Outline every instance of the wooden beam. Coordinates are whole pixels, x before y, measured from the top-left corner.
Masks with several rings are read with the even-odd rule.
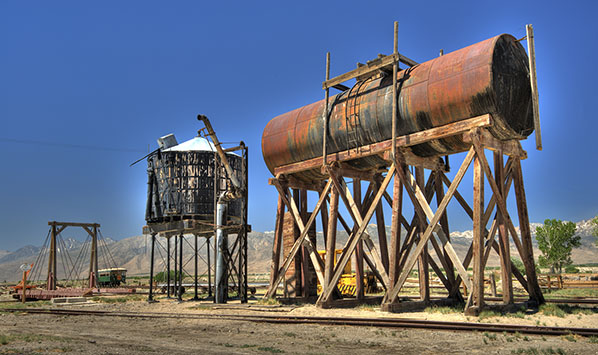
[[[389,285],[389,289],[393,288],[398,277],[399,273],[399,254],[401,247],[401,242],[400,238],[401,232],[402,202],[402,197],[403,189],[401,180],[395,175],[393,190],[393,192],[391,226],[391,239],[390,244],[389,267],[389,277],[390,281]],[[399,169],[403,169],[405,167],[399,167]]]
[[[497,208],[499,209],[507,223],[507,227],[508,227],[513,239],[520,254],[522,253],[522,246],[517,236],[517,233],[511,219],[506,206],[506,201],[500,193],[500,191],[494,179],[488,163],[486,159],[484,154],[484,150],[476,136],[472,135],[473,148],[476,150],[476,153],[480,160],[481,165],[484,172],[488,179],[489,184],[493,192],[496,199]]]
[[[452,286],[455,282],[454,270],[454,266],[451,260],[446,251],[444,251],[439,257],[446,271],[447,275],[446,274],[448,283]],[[434,185],[436,192],[436,196],[437,208],[441,202],[444,197],[444,189],[442,181],[442,171],[436,171],[434,178]],[[449,241],[450,243],[450,230],[449,228],[447,212],[445,211],[442,216],[439,222],[444,233]],[[459,292],[455,294],[449,294],[450,297],[458,298],[459,300],[463,300]]]
[[[509,236],[504,218],[501,212],[497,210],[496,219],[498,223],[499,243],[500,251],[499,255],[501,268],[502,298],[505,304],[510,304],[514,302],[513,293],[513,288],[511,275],[510,250]],[[503,164],[503,154],[495,152],[494,155],[494,165],[495,179],[497,184],[501,190],[501,195],[507,198],[504,186],[505,174]]]
[[[284,213],[285,209],[283,200],[281,196],[279,196],[277,209],[275,231],[273,244],[272,257],[270,279],[269,285],[271,288],[278,277],[279,266],[280,262],[280,257],[283,235]],[[276,293],[277,286],[274,286],[274,297]]]
[[[323,289],[330,286],[330,282],[334,268],[334,261],[336,257],[336,238],[339,200],[338,192],[333,186],[330,193],[330,214],[328,219],[326,248],[325,269],[325,283],[321,285]]]
[[[325,90],[339,84],[354,78],[362,76],[385,68],[392,65],[394,62],[398,61],[410,66],[414,66],[418,63],[402,55],[397,53],[373,60],[367,65],[362,66],[350,71],[323,82],[321,87]]]
[[[535,269],[533,253],[533,248],[531,238],[531,231],[529,225],[529,218],[528,213],[522,173],[520,161],[516,160],[514,163],[513,173],[514,171],[514,186],[521,234],[522,240],[522,253],[520,254],[525,266],[528,286],[528,291],[530,298],[537,302],[537,304],[543,304],[545,301],[539,286]]]
[[[429,276],[429,269],[428,262],[429,256],[428,247],[428,243],[424,243],[424,247],[418,257],[418,272],[419,284],[420,300],[426,303],[430,301]],[[424,167],[415,167],[415,177],[417,185],[421,189],[425,189],[424,182],[425,177],[424,175]],[[418,217],[420,227],[419,229],[420,233],[424,231],[426,227],[426,216],[416,208],[415,213]],[[433,240],[432,236],[429,240]]]
[[[99,228],[101,224],[95,223],[83,223],[67,222],[63,222],[51,221],[47,224],[51,226],[53,225],[60,226],[64,226],[69,227],[67,226],[76,227],[88,227],[92,228],[94,227]]]
[[[522,147],[518,140],[508,140],[504,141],[496,138],[486,129],[481,129],[475,133],[471,131],[463,134],[463,142],[472,143],[472,134],[477,134],[479,142],[485,148],[497,153],[501,153],[513,157],[518,158],[522,160],[527,159],[527,152]]]
[[[490,126],[492,123],[492,118],[490,114],[486,114],[480,116],[456,122],[407,135],[396,137],[397,147],[407,147],[423,143],[432,140],[444,138],[464,133],[474,128]],[[392,144],[392,139],[334,153],[327,154],[327,163],[338,161],[339,162],[351,160],[379,154],[391,150]],[[274,168],[275,175],[282,174],[291,174],[307,170],[319,169],[322,165],[323,160],[322,156]],[[387,160],[391,161],[389,156]]]
[[[526,25],[526,30],[528,46],[528,55],[529,61],[530,77],[531,91],[535,133],[536,145],[537,150],[542,150],[542,145],[541,132],[539,112],[539,98],[537,84],[536,68],[535,51],[533,28],[531,24]]]
[[[473,287],[472,291],[474,304],[479,308],[483,307],[484,301],[484,269],[483,265],[484,245],[484,235],[482,231],[486,228],[483,224],[484,200],[484,174],[482,170],[482,166],[480,152],[477,152],[474,162],[473,175],[473,193],[474,197],[473,208],[474,213],[473,220],[473,282]]]
[[[364,260],[363,240],[359,240],[355,248],[355,268],[356,290],[355,295],[357,299],[364,299]],[[357,213],[361,216],[363,209],[361,198],[361,180],[359,179],[353,178],[353,196],[357,209]],[[339,174],[343,175],[339,168]],[[357,225],[353,228],[358,228]],[[370,188],[372,185],[370,183]]]

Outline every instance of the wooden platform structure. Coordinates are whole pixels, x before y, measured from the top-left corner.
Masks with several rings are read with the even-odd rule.
[[[187,272],[194,276],[194,295],[193,300],[199,300],[199,265],[200,261],[206,265],[208,284],[208,298],[212,298],[213,285],[212,280],[215,274],[216,242],[211,243],[212,237],[216,235],[217,226],[215,213],[218,197],[224,191],[228,189],[230,184],[228,175],[221,160],[215,152],[208,152],[211,157],[213,165],[202,165],[195,162],[182,171],[192,170],[199,175],[195,178],[213,179],[213,188],[212,201],[204,203],[204,208],[208,205],[212,220],[208,220],[204,214],[199,218],[182,214],[178,214],[168,218],[163,218],[156,222],[148,222],[143,228],[143,234],[151,236],[150,277],[150,284],[148,301],[155,302],[153,295],[155,291],[153,283],[155,272],[154,262],[157,237],[166,238],[166,266],[165,270],[167,287],[167,298],[175,297],[181,302],[184,291],[183,280],[186,265],[192,260],[183,260],[183,250],[186,245],[192,248],[193,253],[193,272]],[[239,216],[232,216],[225,228],[230,235],[225,258],[227,265],[229,284],[238,290],[239,298],[243,304],[248,301],[247,270],[247,237],[251,229],[247,219],[248,183],[248,148],[242,141],[240,145],[223,150],[226,152],[238,152],[238,167],[243,189],[243,195],[239,202]],[[176,191],[182,202],[199,205],[199,201],[188,200],[184,187]],[[199,193],[195,196],[204,200],[205,194]],[[197,190],[198,181],[193,181],[193,186]],[[180,277],[171,278],[171,271]],[[206,259],[200,256],[201,252],[206,252]],[[204,239],[203,243],[198,242],[200,238]],[[192,245],[189,240],[194,240]]]
[[[411,271],[417,263],[421,301],[430,302],[430,267],[438,277],[453,301],[465,301],[465,311],[475,313],[484,307],[484,270],[490,253],[497,253],[500,259],[503,304],[513,304],[512,275],[518,280],[528,293],[530,301],[538,305],[544,301],[536,276],[521,162],[528,157],[518,140],[502,141],[494,138],[487,128],[493,125],[492,115],[481,116],[398,137],[394,129],[393,139],[331,154],[326,153],[326,142],[324,137],[322,157],[278,167],[269,182],[278,190],[278,203],[272,257],[270,284],[265,297],[276,297],[277,289],[292,264],[301,268],[303,282],[310,278],[308,265],[312,268],[322,289],[315,302],[322,307],[332,307],[339,296],[337,285],[346,264],[354,256],[357,287],[356,299],[364,299],[364,262],[376,276],[384,291],[381,308],[388,311],[399,311],[402,306],[399,296]],[[327,75],[323,86],[326,91],[326,112],[328,112],[328,90],[347,80],[375,75],[382,70],[392,70],[395,80],[394,90],[393,121],[397,120],[396,80],[399,61],[411,66],[417,64],[397,53],[397,26],[395,22],[395,40],[394,53],[368,66],[363,67],[329,80],[329,54],[327,58]],[[448,162],[439,157],[423,158],[412,153],[409,147],[447,137],[457,137],[470,146],[452,180],[446,175]],[[473,239],[464,258],[458,256],[451,242],[447,206],[454,198],[473,222]],[[373,155],[381,157],[388,162],[388,169],[363,171],[350,168],[344,162]],[[284,216],[288,210],[299,231],[291,248],[282,249]],[[318,254],[315,239],[307,237],[319,214],[321,220],[326,253],[324,257]],[[465,174],[473,164],[473,201],[469,203],[457,190]],[[325,179],[311,183],[294,178],[294,173],[321,167]],[[349,236],[335,265],[331,256],[335,253],[338,221]],[[507,207],[507,196],[514,189],[520,236]],[[525,276],[511,263],[510,244],[514,244],[525,267]],[[385,228],[384,202],[392,208],[390,239]],[[318,199],[313,211],[307,211],[307,191],[317,191]],[[376,214],[378,247],[366,229]],[[407,197],[415,208],[412,215],[402,207]],[[346,220],[339,212],[339,203],[343,203],[351,217]],[[471,291],[465,299],[459,288],[462,282]],[[492,166],[486,157],[486,151],[493,155]],[[533,96],[537,117],[537,90]],[[367,183],[367,191],[362,193],[362,182]],[[406,238],[401,239],[401,228],[406,231]],[[473,278],[466,270],[473,266]],[[386,190],[392,185],[392,197]],[[485,191],[485,183],[490,185],[490,191]],[[352,181],[352,191],[347,185]]]
[[[56,290],[57,264],[57,253],[58,255],[57,239],[58,235],[68,227],[79,227],[86,231],[91,238],[90,259],[88,277],[89,282],[88,287],[98,287],[97,279],[98,271],[98,229],[100,228],[100,224],[96,223],[83,223],[51,221],[47,223],[50,227],[50,246],[48,260],[47,282],[46,287],[47,290]]]

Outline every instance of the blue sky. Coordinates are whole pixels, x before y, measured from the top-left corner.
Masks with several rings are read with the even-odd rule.
[[[598,34],[596,2],[507,1],[441,2],[324,1],[276,2],[166,2],[138,1],[93,3],[77,1],[1,1],[0,6],[0,147],[2,151],[0,222],[0,249],[13,250],[26,244],[41,245],[51,220],[101,223],[103,234],[117,239],[140,234],[144,221],[146,175],[144,163],[129,168],[130,163],[156,147],[155,138],[173,132],[180,142],[192,138],[200,126],[195,117],[199,112],[208,115],[222,142],[245,141],[250,149],[250,222],[257,231],[273,230],[276,201],[276,190],[266,183],[270,175],[261,158],[261,133],[267,122],[277,115],[323,98],[321,84],[325,69],[325,52],[332,52],[332,75],[340,74],[381,53],[391,53],[393,21],[399,20],[399,51],[418,62],[436,57],[441,48],[447,53],[504,32],[523,38],[527,22],[534,24],[544,151],[535,152],[533,139],[522,142],[530,157],[523,164],[531,222],[557,218],[577,221],[598,215],[598,190],[595,140],[598,124],[592,109],[596,104],[597,52],[594,42]],[[469,222],[456,211],[450,227],[457,230],[471,229]],[[467,176],[460,191],[470,196],[472,178]]]

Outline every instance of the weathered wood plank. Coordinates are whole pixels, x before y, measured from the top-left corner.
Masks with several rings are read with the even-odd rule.
[[[484,247],[483,234],[482,230],[486,228],[483,224],[484,204],[484,175],[482,168],[481,159],[478,152],[474,161],[473,174],[473,195],[474,200],[473,205],[473,248],[473,287],[472,291],[473,295],[473,301],[476,306],[480,308],[484,305],[484,269],[483,261]]]
[[[400,232],[402,213],[402,209],[403,187],[400,179],[396,175],[394,179],[392,205],[391,230],[390,255],[389,256],[389,289],[393,289],[399,274],[399,253],[401,249]],[[399,169],[403,169],[405,167],[398,167]]]
[[[539,304],[543,304],[545,301],[538,283],[535,269],[531,236],[531,231],[529,225],[529,218],[528,213],[522,173],[520,161],[516,160],[513,167],[514,185],[520,228],[522,240],[523,253],[520,254],[525,266],[528,285],[528,291],[530,298],[534,300]]]
[[[358,77],[380,70],[391,65],[395,62],[398,61],[410,66],[414,66],[418,63],[402,55],[397,53],[398,54],[392,54],[372,61],[371,64],[362,66],[350,71],[323,82],[322,85],[322,89],[330,88],[349,80]]]
[[[328,219],[327,232],[328,238],[326,244],[325,274],[325,283],[321,285],[323,288],[329,286],[331,277],[334,269],[334,265],[336,245],[336,238],[338,214],[339,196],[337,190],[333,187],[330,193],[330,214]]]
[[[500,251],[499,256],[501,267],[502,298],[504,303],[508,304],[513,303],[513,289],[510,264],[510,245],[507,227],[501,212],[497,210],[496,219],[498,224],[499,246]],[[503,154],[494,152],[494,165],[495,179],[497,184],[501,190],[500,192],[502,196],[506,197],[504,186],[505,175],[503,165]]]
[[[436,139],[444,138],[466,132],[473,128],[490,126],[492,123],[492,117],[488,114],[452,123],[446,125],[415,133],[397,137],[397,147],[407,147],[419,144]],[[328,154],[327,159],[328,163],[338,161],[340,162],[379,154],[390,150],[392,146],[392,139],[344,151]],[[323,160],[321,157],[311,159],[286,165],[275,168],[275,174],[290,174],[302,171],[321,168]],[[387,160],[391,160],[389,156]]]
[[[275,231],[274,236],[271,267],[270,280],[269,282],[270,286],[275,282],[278,277],[279,266],[280,262],[280,257],[282,242],[283,233],[284,211],[284,203],[281,197],[279,195],[277,209]],[[276,290],[277,287],[273,288]]]
[[[542,150],[541,128],[540,124],[539,109],[539,98],[537,84],[536,64],[535,55],[535,49],[533,29],[532,24],[526,25],[526,30],[528,46],[528,53],[530,73],[530,79],[534,122],[536,145],[537,150]]]

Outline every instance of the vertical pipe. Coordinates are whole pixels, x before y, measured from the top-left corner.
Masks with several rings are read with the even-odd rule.
[[[178,240],[176,234],[174,237],[174,280],[173,290],[174,296],[178,296],[178,286],[177,288],[178,282],[178,269]]]
[[[198,300],[198,236],[196,233],[194,236],[195,239],[194,244],[194,300]]]
[[[178,300],[182,302],[183,291],[183,287],[182,283],[183,279],[183,234],[181,234],[179,238],[180,238],[179,245],[179,279]]]
[[[327,142],[328,122],[329,100],[329,89],[326,85],[325,94],[325,107],[323,115],[323,165],[327,165]],[[330,80],[329,79],[330,73],[330,52],[327,52],[326,59],[326,81]]]
[[[150,267],[150,280],[148,302],[153,302],[153,289],[154,269],[154,258],[155,238],[155,234],[152,234],[151,239],[151,246]]]
[[[212,252],[210,245],[210,238],[212,237],[207,237],[206,241],[207,259],[207,263],[208,283],[208,297],[211,298],[212,296],[212,281],[211,268],[212,270],[211,260],[210,256]]]
[[[394,21],[394,42],[393,55],[396,57],[393,61],[393,91],[392,114],[392,158],[395,163],[396,161],[396,150],[397,118],[397,85],[398,63],[398,21]]]
[[[167,237],[167,282],[166,286],[167,290],[167,298],[171,298],[171,284],[170,286],[171,278],[170,268],[171,252],[170,237]]]
[[[239,269],[242,270],[243,280],[243,289],[241,299],[241,303],[247,303],[248,299],[247,293],[248,291],[248,281],[247,277],[248,273],[248,264],[247,259],[248,247],[247,243],[248,231],[248,161],[248,149],[249,148],[245,147],[244,168],[244,191],[243,202],[244,206],[243,217],[244,217],[243,224],[243,234],[242,238],[243,242],[243,267]]]
[[[228,281],[226,255],[228,248],[227,232],[224,228],[226,223],[227,213],[227,202],[219,199],[217,206],[217,232],[216,236],[217,252],[216,260],[215,303],[226,303],[228,290],[227,291]]]

